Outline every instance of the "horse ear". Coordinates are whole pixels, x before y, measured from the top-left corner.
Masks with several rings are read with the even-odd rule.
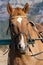
[[[30,4],[26,3],[23,9],[24,12],[27,13],[29,6],[29,5]]]
[[[7,10],[10,15],[12,12],[12,8],[10,4],[8,2],[7,6]]]

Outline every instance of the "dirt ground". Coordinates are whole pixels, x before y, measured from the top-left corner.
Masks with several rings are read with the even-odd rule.
[[[4,51],[0,50],[0,65],[7,65],[8,60],[7,62],[8,57],[8,53],[7,52],[4,56],[3,53],[3,52]]]

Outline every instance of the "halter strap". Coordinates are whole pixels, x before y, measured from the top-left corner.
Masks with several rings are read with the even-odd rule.
[[[15,35],[14,39],[16,39],[20,34],[24,34],[27,35],[23,32],[19,32],[19,33]]]

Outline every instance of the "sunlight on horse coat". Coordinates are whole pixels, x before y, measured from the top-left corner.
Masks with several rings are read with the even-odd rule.
[[[29,6],[28,3],[25,4],[24,8],[22,9],[18,7],[16,8],[12,8],[10,4],[7,5],[7,10],[10,16],[10,18],[9,18],[9,27],[10,27],[10,32],[11,32],[11,39],[12,39],[12,41],[14,41],[14,44],[9,45],[8,65],[43,65],[43,61],[40,60],[40,61],[36,59],[35,57],[30,56],[31,55],[31,52],[29,51],[29,48],[26,48],[26,50],[25,50],[26,52],[23,54],[19,52],[19,51],[23,51],[23,50],[20,50],[21,49],[21,46],[19,45],[19,43],[22,38],[21,45],[23,44],[23,42],[25,43],[25,46],[27,44],[27,41],[28,40],[27,37],[28,37],[28,32],[29,33],[31,38],[38,38],[38,35],[37,35],[38,32],[34,30],[34,27],[32,27],[32,25],[29,23],[29,20],[27,19],[27,17],[22,17],[22,16],[26,16],[26,13],[27,13]],[[29,46],[33,54],[37,53],[37,52],[43,51],[43,44],[41,40],[37,40],[37,41],[35,41],[34,47],[31,44]],[[39,58],[43,58],[43,54],[38,55],[37,57]],[[16,34],[17,35],[20,32],[20,33],[18,37],[16,37],[16,39],[14,38]],[[17,47],[19,45],[20,48],[19,51],[18,50]],[[15,16],[21,16],[21,18],[19,18]],[[23,45],[22,47],[24,47]],[[21,22],[19,23],[19,22]],[[20,23],[22,23],[20,24]],[[43,28],[42,29],[43,30]],[[22,33],[22,32],[24,32]],[[22,41],[24,41],[22,42]],[[40,26],[40,25],[39,25]],[[16,44],[17,43],[17,44]],[[22,48],[23,49],[23,48]]]

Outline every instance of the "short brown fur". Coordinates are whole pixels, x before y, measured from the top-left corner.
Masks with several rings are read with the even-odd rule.
[[[31,54],[31,52],[29,52],[29,50],[27,50],[26,54],[24,54],[23,55],[18,53],[18,51],[14,48],[14,44],[11,45],[9,49],[9,56],[8,56],[9,58],[8,58],[8,65],[43,65],[43,61],[40,61],[34,58],[34,57],[29,56]],[[38,38],[38,36],[37,34],[27,19],[27,18],[23,18],[23,21],[22,21],[21,25],[19,23],[17,23],[16,18],[15,19],[10,19],[12,22],[11,23],[13,23],[13,25],[17,26],[21,31],[25,32],[27,35],[29,31],[31,38]],[[11,15],[10,15],[15,17],[15,16],[19,16],[20,15],[20,16],[25,16],[26,14],[27,9],[25,9],[25,12],[23,11],[23,9],[19,8],[19,7],[12,9],[12,7],[8,5],[7,9],[9,14]],[[32,45],[29,45],[33,53],[36,53],[41,51],[43,51],[43,43],[41,42],[41,40],[37,40],[37,41],[36,40],[33,48]],[[43,58],[43,54],[41,54],[38,56],[36,57]],[[13,29],[16,31],[16,33],[18,33],[18,31],[16,30],[16,28]],[[27,41],[27,38],[25,38],[25,36],[24,37],[25,38],[25,42]],[[13,37],[13,33],[11,34],[11,37]],[[25,6],[28,5],[26,4]],[[10,21],[9,21],[10,22]],[[43,29],[43,28],[42,28]]]

